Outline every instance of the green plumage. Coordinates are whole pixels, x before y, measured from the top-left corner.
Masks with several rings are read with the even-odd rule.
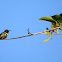
[[[6,30],[0,34],[0,39],[5,39],[8,35],[9,30]]]
[[[7,36],[6,32],[4,32],[0,34],[0,40],[2,38],[6,38]]]

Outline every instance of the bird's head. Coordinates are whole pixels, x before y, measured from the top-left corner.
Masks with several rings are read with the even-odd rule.
[[[8,32],[12,30],[7,30],[7,29],[3,32],[10,33]]]

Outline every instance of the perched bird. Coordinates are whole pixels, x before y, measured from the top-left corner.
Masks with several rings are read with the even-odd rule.
[[[3,39],[7,38],[8,34],[10,30],[8,30],[6,29],[5,31],[0,34],[0,40]]]

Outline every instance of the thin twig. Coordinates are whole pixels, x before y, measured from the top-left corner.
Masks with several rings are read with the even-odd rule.
[[[58,33],[56,34],[51,34],[54,35],[62,35],[62,33]]]
[[[29,35],[19,37],[13,38],[9,38],[3,39],[1,40],[5,40],[16,39],[21,38],[28,37],[33,35],[42,34],[46,32],[55,30],[56,29],[62,28],[62,26],[58,27],[57,27],[50,30],[46,30],[42,32],[34,33],[33,33]],[[62,35],[62,33],[58,33],[56,34],[52,34],[55,35],[60,35],[58,34]]]

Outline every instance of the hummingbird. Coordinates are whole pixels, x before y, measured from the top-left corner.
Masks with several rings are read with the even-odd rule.
[[[5,31],[0,34],[0,40],[3,39],[7,38],[8,34],[10,30],[8,30],[6,29]]]

